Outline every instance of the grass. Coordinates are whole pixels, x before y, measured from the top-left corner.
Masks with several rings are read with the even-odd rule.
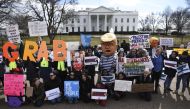
[[[186,35],[186,37],[185,35],[182,41],[182,37],[178,36],[166,36],[169,37],[174,38],[174,46],[177,47],[181,44],[181,43],[186,45],[190,40],[190,35]],[[70,41],[80,41],[80,36],[78,35],[57,35],[55,38],[55,40],[63,40],[67,42]],[[100,37],[97,37],[101,35],[92,35],[92,40],[91,45],[96,45],[100,44]],[[118,40],[119,40],[119,44],[120,43],[124,40],[126,40],[126,42],[129,42],[128,37],[130,35],[120,35],[118,34],[116,35]],[[32,41],[36,41],[39,39],[36,37],[26,37],[22,38],[23,41],[28,40]],[[47,44],[49,44],[49,43],[50,41],[48,37],[46,36],[44,37],[42,37],[44,41],[47,41]],[[3,44],[6,43],[6,40],[3,40],[1,37],[1,40]],[[152,35],[155,37],[162,37],[164,36],[160,36],[156,35],[158,36]],[[48,46],[48,48],[53,48],[51,47],[53,46],[49,45]]]

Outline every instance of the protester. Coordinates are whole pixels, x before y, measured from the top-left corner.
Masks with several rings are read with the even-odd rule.
[[[33,95],[32,99],[33,97],[33,102],[36,107],[41,107],[44,103],[45,95],[45,91],[44,84],[39,80],[41,79],[36,78],[34,81],[34,87],[33,85],[34,89],[33,91]]]
[[[176,69],[167,67],[165,67],[165,72],[164,72],[167,76],[167,77],[164,83],[164,92],[166,93],[173,90],[170,89],[170,87],[171,83],[176,74],[177,70],[176,72]],[[179,52],[173,51],[172,52],[168,59],[166,60],[177,62],[177,64],[179,60],[177,59],[178,53]]]
[[[57,78],[56,74],[52,72],[51,74],[50,72],[50,78],[45,85],[45,90],[47,91],[57,88],[59,88],[60,92],[61,92],[60,97],[56,98],[52,100],[50,100],[50,102],[51,104],[60,103],[62,102],[61,94],[63,94],[63,87],[62,83],[59,78]]]

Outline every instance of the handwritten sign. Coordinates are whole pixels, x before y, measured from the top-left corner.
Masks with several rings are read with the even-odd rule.
[[[141,34],[139,35],[133,35],[129,37],[130,47],[131,48],[136,48],[141,47],[146,48],[150,48],[149,38],[149,34]]]
[[[5,95],[14,96],[23,96],[24,94],[24,75],[12,74],[4,74],[4,93]]]
[[[64,96],[69,97],[75,97],[79,98],[79,81],[64,81]]]
[[[169,46],[173,46],[174,44],[173,38],[160,38],[160,45]]]
[[[100,100],[106,100],[107,98],[107,89],[92,89],[91,92],[91,99]]]
[[[132,88],[132,81],[119,80],[115,80],[114,91],[126,91],[131,92]]]
[[[30,36],[47,36],[48,34],[47,29],[47,25],[45,21],[36,21],[34,22],[28,22],[29,32]]]
[[[60,97],[60,89],[58,88],[56,88],[45,92],[46,96],[48,99],[48,100],[52,100],[56,98]]]
[[[7,26],[6,30],[7,36],[9,41],[13,43],[20,43],[21,42],[19,28],[18,30],[18,25],[10,25],[8,26]]]

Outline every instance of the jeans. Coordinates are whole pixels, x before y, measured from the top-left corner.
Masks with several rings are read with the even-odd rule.
[[[155,90],[157,93],[157,90],[159,86],[159,82],[161,75],[162,71],[157,72],[153,71],[152,74],[153,79],[152,77],[154,83],[155,80]]]
[[[182,92],[184,92],[187,87],[187,82],[188,74],[182,74],[184,75],[177,76],[176,90],[178,90],[179,89],[181,80],[182,80],[182,86],[183,84],[182,88]]]
[[[169,89],[172,81],[173,79],[173,77],[170,77],[168,75],[164,83],[164,89]]]
[[[59,98],[56,98],[52,100],[50,100],[51,104],[60,103],[61,103],[62,100],[61,97],[57,97]]]

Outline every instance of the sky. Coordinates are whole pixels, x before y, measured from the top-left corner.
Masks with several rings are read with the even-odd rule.
[[[152,12],[156,13],[160,13],[161,12],[168,6],[170,6],[172,10],[174,10],[178,7],[183,7],[183,8],[187,7],[186,1],[184,0],[78,0],[79,3],[77,7],[78,10],[88,8],[95,8],[99,6],[103,6],[110,7],[117,9],[118,8],[123,11],[138,11],[140,17],[144,17]]]

